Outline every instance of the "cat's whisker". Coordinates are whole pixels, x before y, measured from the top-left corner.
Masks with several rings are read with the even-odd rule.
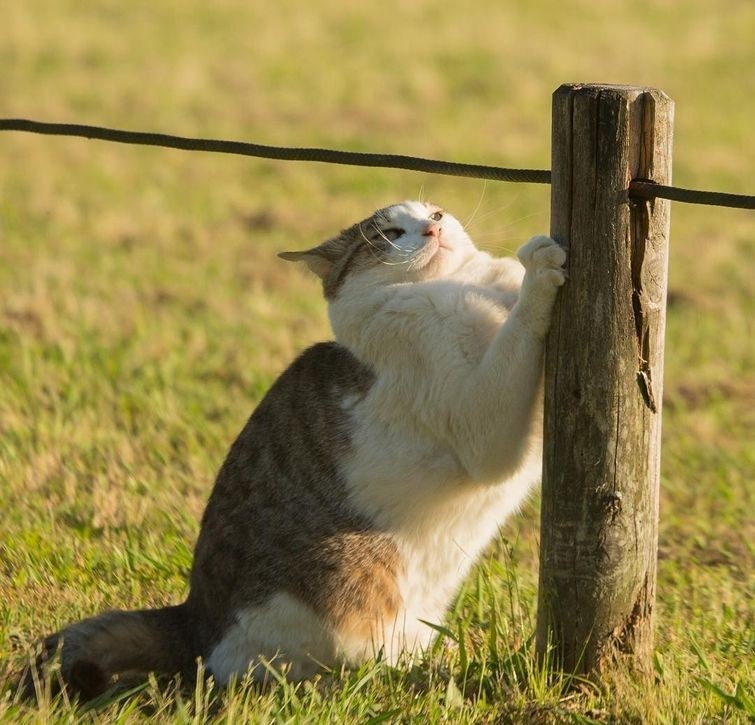
[[[381,258],[375,250],[377,249],[373,243],[368,241],[368,245],[370,248],[370,252],[375,259],[381,264],[387,266],[398,266],[406,264],[410,261],[409,259],[396,262],[390,262],[385,260]]]
[[[523,221],[541,216],[539,212],[525,215],[521,217],[512,220],[503,226],[496,229],[487,231],[483,233],[477,234],[474,235],[475,242],[486,239],[494,238],[511,230],[511,228]]]
[[[495,254],[501,253],[505,256],[513,257],[518,249],[521,245],[521,240],[514,246],[488,245],[487,247],[483,245],[478,245],[481,251],[492,252],[497,253]]]
[[[485,196],[486,191],[487,187],[487,180],[484,180],[481,194],[476,206],[469,218],[462,226],[466,228],[474,221],[475,217],[479,211]]]
[[[528,237],[510,234],[507,235],[498,233],[485,237],[476,239],[476,246],[480,247],[482,245],[489,245],[498,243],[515,242],[519,241],[524,242]]]
[[[497,237],[478,244],[478,248],[500,248],[504,245],[511,244],[520,245],[526,241],[527,237],[512,236],[507,237]]]
[[[380,256],[385,252],[377,246],[364,232],[360,223],[358,228],[361,236],[368,246],[373,257],[381,264],[388,266],[399,266],[408,263],[409,259],[396,262],[389,262]],[[400,253],[409,256],[407,252],[396,245],[376,226],[376,229],[380,236],[389,244]]]
[[[392,247],[397,251],[401,253],[406,252],[402,248],[397,245],[385,235],[385,233],[378,227],[375,228],[380,237],[388,243]]]
[[[513,207],[519,197],[517,195],[507,203],[502,205],[497,206],[482,213],[475,216],[475,217],[472,221],[465,224],[465,228],[471,226],[472,223],[479,223],[493,216],[498,215]]]

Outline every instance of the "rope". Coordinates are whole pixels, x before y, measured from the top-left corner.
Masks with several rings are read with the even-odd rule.
[[[755,196],[751,196],[721,192],[693,190],[657,184],[652,182],[638,180],[630,182],[630,195],[636,198],[661,198],[695,204],[710,205],[734,208],[755,209]]]
[[[514,169],[494,166],[453,162],[402,155],[355,152],[329,149],[280,147],[233,141],[183,137],[165,134],[127,131],[89,125],[48,123],[22,119],[0,119],[0,131],[18,131],[42,134],[80,137],[121,143],[162,147],[185,150],[224,153],[282,160],[309,161],[371,167],[396,168],[438,174],[503,181],[547,184],[551,182],[550,170]],[[755,209],[755,196],[686,189],[637,180],[631,182],[629,188],[631,197],[643,199],[660,198],[689,203],[748,209]]]
[[[279,147],[234,141],[182,137],[156,133],[134,132],[86,125],[45,123],[21,119],[0,119],[0,131],[13,130],[52,135],[75,136],[123,143],[164,147],[195,151],[206,151],[250,156],[281,160],[312,161],[360,166],[398,168],[431,173],[504,181],[538,183],[545,184],[550,183],[550,170],[511,169],[491,166],[442,161],[402,155],[366,153],[314,148],[301,148]]]

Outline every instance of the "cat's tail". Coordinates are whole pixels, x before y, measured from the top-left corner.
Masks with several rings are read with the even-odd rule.
[[[46,664],[59,653],[61,679],[71,694],[86,700],[94,698],[106,691],[116,680],[128,676],[152,672],[169,675],[181,674],[190,678],[196,671],[196,657],[188,624],[185,604],[158,609],[133,611],[110,611],[68,626],[44,640],[42,652],[33,666],[28,667],[22,675],[19,684],[23,697],[34,698],[38,693]]]

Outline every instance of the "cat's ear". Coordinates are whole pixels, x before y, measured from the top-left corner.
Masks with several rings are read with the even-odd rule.
[[[327,277],[332,266],[332,262],[325,253],[321,246],[309,250],[303,251],[282,252],[277,255],[280,258],[289,261],[300,262],[304,262],[310,270],[323,280]]]

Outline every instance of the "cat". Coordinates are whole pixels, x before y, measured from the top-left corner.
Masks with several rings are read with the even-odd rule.
[[[320,278],[336,340],[309,347],[274,383],[233,444],[221,468],[202,519],[186,602],[161,609],[108,612],[68,626],[46,639],[38,666],[59,650],[62,678],[71,692],[85,699],[99,695],[124,673],[149,672],[195,676],[198,657],[220,685],[249,671],[260,680],[271,662],[293,679],[311,678],[323,665],[355,666],[377,655],[395,664],[403,653],[422,653],[437,633],[424,622],[439,623],[477,555],[539,480],[541,469],[541,384],[544,341],[556,293],[564,281],[565,251],[547,236],[535,236],[518,250],[518,261],[478,251],[458,220],[435,205],[409,200],[383,209],[311,250],[280,253],[282,259],[303,263]]]

